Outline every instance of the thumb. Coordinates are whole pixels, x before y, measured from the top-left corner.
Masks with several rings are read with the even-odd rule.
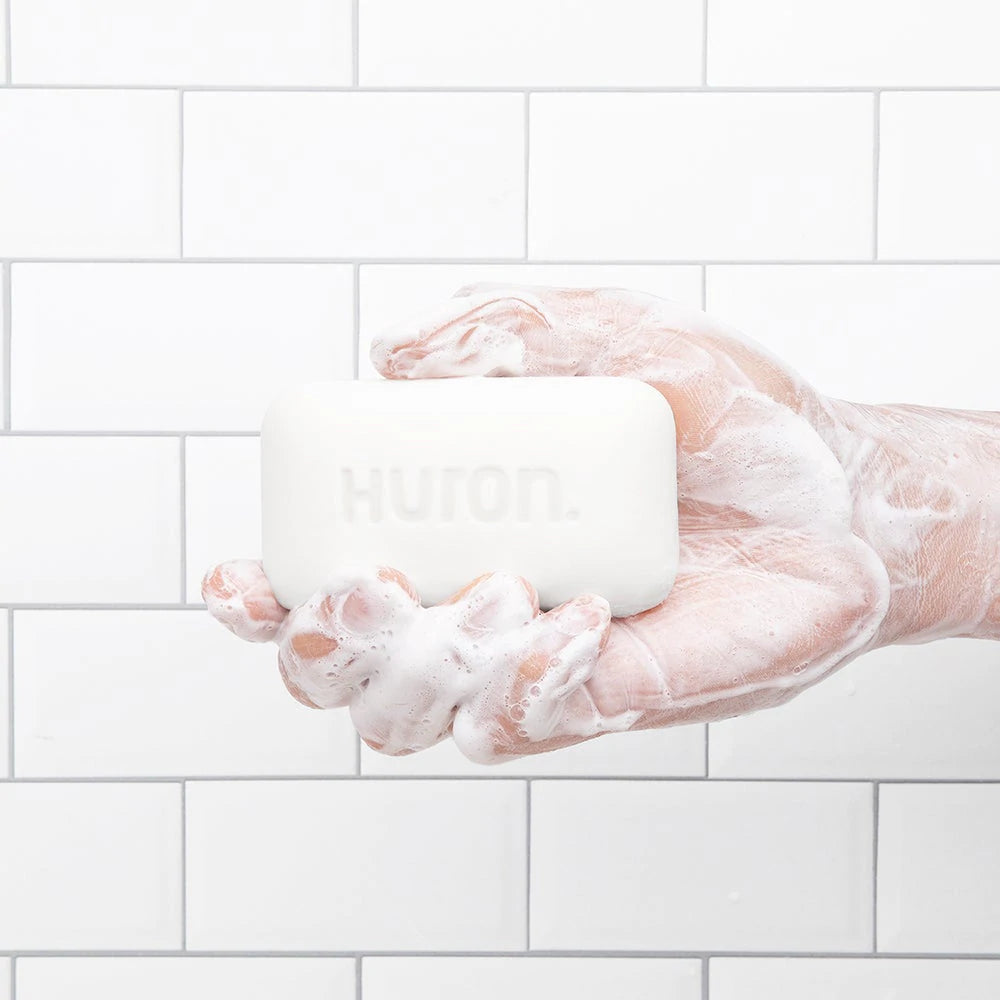
[[[643,293],[617,289],[570,289],[522,286],[478,285],[460,290],[455,297],[385,332],[372,343],[370,357],[377,370],[387,378],[399,379],[486,375],[515,376],[548,375],[625,375],[644,377],[638,367],[649,354],[651,341],[664,347],[672,338],[663,334],[699,324],[699,313]]]

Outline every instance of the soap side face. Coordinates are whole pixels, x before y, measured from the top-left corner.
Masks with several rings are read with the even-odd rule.
[[[291,608],[340,576],[376,565],[392,566],[410,577],[425,605],[441,602],[478,575],[500,569],[526,577],[537,589],[543,610],[586,592],[605,596],[617,617],[659,604],[674,582],[678,557],[675,432],[671,408],[656,390],[636,380],[599,377],[441,379],[405,382],[327,382],[304,385],[281,395],[269,409],[261,429],[263,565],[280,603]]]

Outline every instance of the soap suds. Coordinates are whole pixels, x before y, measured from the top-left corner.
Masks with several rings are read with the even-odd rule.
[[[982,552],[1000,552],[1000,499],[993,492],[1000,447],[1000,424],[987,415],[913,407],[864,407],[824,397],[768,350],[695,310],[633,291],[477,287],[388,333],[372,346],[372,362],[389,378],[415,378],[472,375],[618,375],[642,378],[661,391],[673,408],[677,426],[680,562],[675,588],[661,605],[629,618],[611,620],[605,600],[588,594],[541,615],[532,585],[507,573],[487,574],[442,605],[423,609],[407,580],[385,568],[335,582],[287,615],[277,606],[258,563],[227,563],[206,577],[203,592],[211,612],[242,638],[277,641],[282,674],[296,698],[321,708],[348,705],[357,728],[368,744],[390,755],[416,752],[451,735],[465,755],[484,764],[545,751],[611,732],[719,719],[780,704],[868,649],[896,641],[923,641],[945,635],[1000,634],[1000,557],[983,572]]]

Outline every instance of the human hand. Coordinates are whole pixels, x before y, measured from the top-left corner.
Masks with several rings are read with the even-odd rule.
[[[287,612],[275,600],[259,563],[225,563],[207,576],[202,590],[211,612],[243,639],[277,641],[281,673],[294,696],[316,708],[350,704],[353,721],[368,744],[391,755],[414,752],[451,735],[465,755],[485,763],[550,750],[609,732],[719,719],[781,703],[869,648],[895,641],[918,641],[956,632],[955,612],[927,619],[922,578],[914,578],[913,553],[954,517],[958,508],[928,500],[926,476],[906,475],[898,409],[863,407],[824,397],[764,348],[696,311],[650,296],[627,291],[479,287],[463,290],[425,317],[384,336],[372,348],[372,361],[389,379],[479,375],[615,375],[641,378],[661,391],[673,409],[677,431],[680,560],[675,586],[663,604],[630,618],[611,620],[604,599],[588,594],[541,615],[531,583],[503,573],[484,576],[441,605],[422,609],[409,582],[392,568],[377,568]],[[982,627],[986,610],[968,601],[958,620]],[[948,450],[951,438],[940,429],[933,447]],[[897,526],[910,515],[905,537]]]

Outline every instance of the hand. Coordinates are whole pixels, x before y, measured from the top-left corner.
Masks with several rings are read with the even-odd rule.
[[[550,750],[615,731],[715,720],[782,703],[862,652],[888,642],[934,637],[935,624],[919,620],[920,589],[905,589],[921,527],[904,540],[885,529],[893,511],[927,510],[922,490],[896,488],[899,453],[871,409],[824,397],[764,348],[693,310],[651,296],[620,290],[467,288],[425,317],[388,334],[372,346],[372,361],[389,379],[479,375],[617,375],[641,378],[660,390],[672,407],[677,428],[680,560],[675,586],[663,604],[635,616],[611,621],[604,599],[588,594],[541,615],[531,583],[503,573],[481,577],[440,606],[422,609],[410,583],[385,566],[287,612],[277,603],[257,562],[224,563],[207,576],[202,590],[210,611],[240,637],[279,643],[279,667],[292,695],[317,708],[349,704],[355,725],[368,744],[391,755],[414,752],[452,735],[466,756],[487,763]]]

